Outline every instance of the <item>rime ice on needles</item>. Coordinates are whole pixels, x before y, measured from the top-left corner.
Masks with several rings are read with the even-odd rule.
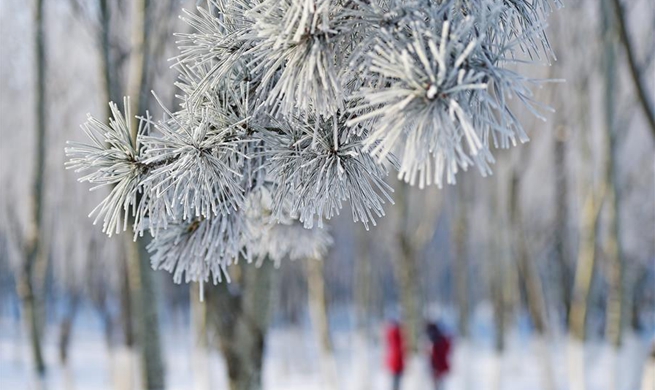
[[[149,126],[141,121],[134,140],[131,125],[131,113],[129,107],[129,99],[124,99],[126,111],[124,116],[114,102],[109,104],[112,116],[108,125],[101,122],[89,114],[88,121],[81,126],[92,143],[86,144],[70,142],[65,151],[70,160],[66,164],[68,168],[80,172],[93,170],[78,181],[96,184],[91,190],[106,186],[113,186],[108,196],[91,212],[90,216],[95,215],[94,224],[101,220],[103,221],[103,231],[110,236],[114,233],[118,234],[122,230],[126,230],[130,213],[137,214],[137,209],[143,207],[143,202],[137,204],[138,196],[143,190],[141,183],[143,172],[141,165],[141,141]],[[136,220],[135,227],[139,225],[140,221]]]
[[[223,275],[227,275],[226,268],[240,255],[243,243],[248,235],[246,223],[243,214],[234,212],[228,215],[221,215],[208,219],[200,218],[172,225],[161,232],[148,246],[148,250],[153,253],[151,263],[154,269],[162,269],[172,273],[175,282],[180,283],[184,278],[184,282],[207,282],[211,279],[214,283],[221,282]]]
[[[175,59],[186,82],[191,81],[191,90],[185,90],[185,99],[191,102],[193,107],[219,85],[227,83],[229,78],[240,71],[245,78],[247,71],[243,60],[245,51],[251,46],[243,39],[252,29],[252,21],[245,19],[244,12],[253,7],[253,1],[247,0],[236,0],[230,1],[208,0],[206,8],[197,7],[197,13],[185,11],[182,19],[194,29],[191,33],[180,33],[175,35],[181,39],[177,42],[180,53]],[[186,83],[182,82],[183,88]]]
[[[267,113],[289,116],[308,113],[315,113],[319,115],[332,115],[342,106],[344,98],[338,73],[340,64],[340,51],[344,49],[339,43],[339,6],[336,0],[265,0],[247,12],[246,16],[254,22],[251,38],[252,46],[248,51],[250,72],[258,83],[258,95]]]
[[[489,163],[494,161],[489,149],[489,140],[495,140],[497,146],[506,147],[517,139],[528,140],[508,106],[507,99],[511,96],[517,96],[533,110],[530,90],[525,85],[525,79],[512,72],[499,67],[501,62],[511,60],[507,56],[518,38],[514,38],[515,30],[506,33],[492,30],[503,20],[506,5],[487,1],[464,1],[468,8],[454,1],[437,4],[424,1],[425,6],[412,14],[404,11],[404,25],[380,28],[371,48],[366,54],[370,85],[353,94],[352,99],[358,104],[351,110],[358,115],[349,121],[349,125],[374,120],[373,129],[365,143],[372,154],[382,159],[395,150],[401,158],[399,177],[410,183],[421,187],[435,183],[442,187],[444,174],[448,183],[454,183],[457,171],[476,164],[483,175],[490,172]],[[527,36],[531,32],[520,30]]]
[[[398,169],[401,179],[420,186],[454,182],[457,171],[474,165],[488,175],[494,147],[508,147],[528,139],[510,104],[510,98],[539,117],[540,106],[533,100],[531,89],[535,82],[506,66],[513,62],[550,62],[554,57],[544,30],[546,17],[558,0],[206,0],[206,5],[182,16],[194,31],[177,35],[180,52],[173,67],[181,74],[175,85],[181,90],[179,108],[158,121],[142,117],[136,139],[132,140],[131,112],[121,113],[114,104],[108,126],[91,117],[83,127],[91,141],[89,145],[70,144],[68,168],[90,172],[80,180],[100,186],[112,185],[110,194],[92,213],[108,235],[126,229],[129,217],[134,217],[135,235],[148,229],[154,238],[150,246],[153,267],[172,271],[175,281],[219,281],[230,263],[241,257],[312,257],[323,254],[332,241],[325,229],[306,230],[339,213],[344,203],[350,203],[353,219],[367,226],[383,215],[392,190],[384,181],[388,168]]]
[[[283,259],[298,260],[313,258],[323,258],[326,254],[333,241],[328,228],[322,228],[306,229],[298,220],[290,216],[288,211],[276,216],[272,215],[273,200],[269,188],[270,184],[259,187],[250,193],[246,204],[248,227],[248,231],[251,235],[249,242],[252,255],[256,256],[260,261],[266,257],[272,260],[278,265]]]
[[[368,228],[368,222],[375,224],[375,217],[382,217],[384,213],[383,206],[386,201],[393,202],[388,194],[394,190],[384,181],[388,171],[385,166],[377,163],[368,153],[363,152],[362,139],[344,125],[346,118],[334,116],[328,120],[314,119],[312,123],[304,123],[299,120],[281,123],[274,131],[270,131],[263,136],[267,150],[268,163],[267,168],[269,175],[276,180],[273,209],[276,214],[284,213],[288,204],[288,211],[293,215],[297,215],[306,228],[312,228],[316,217],[321,228],[324,218],[329,219],[340,211],[343,202],[350,202],[354,221],[361,221]]]
[[[177,204],[182,206],[182,219],[186,220],[200,217],[209,218],[220,214],[227,215],[239,209],[243,201],[243,190],[240,185],[241,175],[239,171],[243,158],[239,151],[241,126],[247,121],[226,112],[220,112],[211,107],[204,107],[194,112],[182,110],[174,114],[168,112],[168,118],[153,123],[153,127],[162,134],[158,137],[148,136],[144,141],[147,146],[147,158],[144,163],[155,167],[147,179],[156,197],[165,197],[172,203],[170,209],[174,209]]]

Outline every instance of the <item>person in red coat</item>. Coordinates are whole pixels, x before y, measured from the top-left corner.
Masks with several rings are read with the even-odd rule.
[[[386,364],[392,376],[393,384],[393,390],[399,390],[402,376],[404,369],[404,343],[400,324],[396,321],[391,321],[386,330],[386,344],[387,348],[386,353]]]
[[[449,337],[443,333],[437,324],[433,323],[428,323],[426,328],[430,344],[429,352],[430,364],[436,388],[438,390],[442,389],[445,377],[450,369],[450,363],[451,341]]]

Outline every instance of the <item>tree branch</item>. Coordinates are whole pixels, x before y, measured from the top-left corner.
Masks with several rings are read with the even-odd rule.
[[[646,88],[646,83],[642,76],[641,71],[636,59],[633,45],[628,34],[625,14],[621,0],[613,0],[621,40],[627,55],[632,79],[638,94],[639,101],[647,118],[653,137],[655,137],[655,118],[654,105]]]

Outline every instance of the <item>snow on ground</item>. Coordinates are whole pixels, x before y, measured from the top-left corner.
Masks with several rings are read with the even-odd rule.
[[[508,337],[508,351],[501,357],[497,356],[488,342],[456,343],[453,359],[453,370],[446,384],[446,389],[503,390],[531,390],[543,388],[542,361],[536,352],[536,339],[513,334]],[[47,390],[96,390],[117,388],[116,383],[130,377],[128,369],[138,370],[128,351],[115,349],[111,357],[106,349],[99,322],[89,313],[85,313],[77,320],[68,369],[58,363],[54,328],[48,329],[45,347],[45,356],[49,367],[47,385]],[[306,329],[296,328],[273,329],[270,335],[266,357],[264,377],[265,390],[327,390],[322,385],[317,357],[318,353],[312,333]],[[219,354],[212,351],[204,361],[202,351],[193,347],[188,329],[164,327],[162,334],[165,345],[167,369],[167,382],[170,390],[195,389],[226,389],[225,363]],[[376,339],[367,347],[349,331],[334,334],[340,390],[389,389],[390,384],[383,367],[381,348]],[[639,379],[646,359],[648,343],[633,336],[627,336],[624,349],[619,356],[613,358],[612,349],[598,343],[587,346],[585,356],[588,390],[602,390],[611,388],[609,384],[612,372],[618,372],[622,390],[640,389]],[[0,320],[0,389],[37,389],[30,377],[29,351],[18,324],[5,318]],[[568,389],[566,341],[557,339],[546,346],[553,369],[557,390]],[[403,389],[412,390],[432,389],[424,360],[419,356],[411,359]],[[655,367],[649,367],[651,375],[655,375]],[[618,370],[612,370],[616,363]]]

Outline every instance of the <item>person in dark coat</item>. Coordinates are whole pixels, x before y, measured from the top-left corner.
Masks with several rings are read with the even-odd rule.
[[[391,321],[386,330],[386,365],[392,377],[393,383],[393,390],[399,390],[403,372],[404,370],[404,343],[400,324],[396,321]]]
[[[439,326],[435,323],[429,322],[426,327],[427,334],[430,341],[429,355],[430,361],[430,365],[433,377],[437,390],[443,389],[443,385],[445,377],[450,369],[450,364],[451,340],[447,335],[443,333]]]

